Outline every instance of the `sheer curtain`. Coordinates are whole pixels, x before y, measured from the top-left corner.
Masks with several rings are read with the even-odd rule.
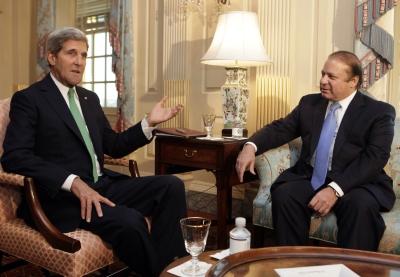
[[[111,10],[109,24],[110,40],[113,50],[113,71],[116,75],[118,96],[118,117],[116,129],[120,132],[133,125],[134,107],[134,103],[133,68],[133,31],[132,8],[132,0],[111,0]]]

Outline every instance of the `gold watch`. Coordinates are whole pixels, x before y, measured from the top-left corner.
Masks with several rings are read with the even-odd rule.
[[[337,198],[340,198],[341,197],[339,193],[331,186],[329,186],[334,192]]]

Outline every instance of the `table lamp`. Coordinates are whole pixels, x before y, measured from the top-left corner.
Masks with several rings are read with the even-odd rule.
[[[222,131],[222,136],[232,136],[241,137],[242,135],[247,136],[247,106],[249,97],[249,93],[247,84],[246,67],[255,66],[259,66],[270,62],[270,59],[266,53],[260,34],[257,13],[246,11],[232,11],[224,13],[219,16],[215,33],[213,39],[209,48],[202,58],[201,62],[208,65],[223,66],[226,68],[226,82],[221,88],[223,99],[223,108],[224,128]]]

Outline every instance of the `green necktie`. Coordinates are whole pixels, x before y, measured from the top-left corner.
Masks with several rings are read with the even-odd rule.
[[[68,92],[69,103],[69,107],[72,115],[77,125],[84,140],[87,149],[91,157],[92,163],[92,168],[93,178],[96,183],[98,179],[98,176],[96,166],[94,149],[87,127],[85,121],[80,112],[76,102],[75,99],[74,94],[75,92],[73,88],[70,88]]]

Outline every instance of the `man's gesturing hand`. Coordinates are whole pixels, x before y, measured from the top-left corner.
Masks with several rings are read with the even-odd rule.
[[[320,216],[324,216],[330,212],[332,208],[335,204],[338,199],[333,188],[329,186],[321,190],[313,197],[308,205],[310,209],[311,208]]]
[[[243,148],[241,152],[240,152],[236,161],[236,171],[239,178],[240,182],[243,182],[243,176],[245,171],[248,170],[254,175],[255,175],[254,167],[255,163],[255,150],[253,146],[248,144],[243,147]]]
[[[147,117],[147,121],[150,127],[153,127],[172,118],[179,112],[183,109],[183,106],[180,104],[170,108],[164,107],[167,99],[167,96],[166,96],[154,106],[150,112]]]
[[[89,222],[91,221],[92,205],[94,205],[98,216],[102,217],[103,215],[100,203],[103,203],[113,207],[116,205],[108,199],[102,196],[97,192],[90,187],[84,182],[79,178],[75,178],[72,184],[71,189],[72,193],[79,198],[81,205],[81,218]]]

